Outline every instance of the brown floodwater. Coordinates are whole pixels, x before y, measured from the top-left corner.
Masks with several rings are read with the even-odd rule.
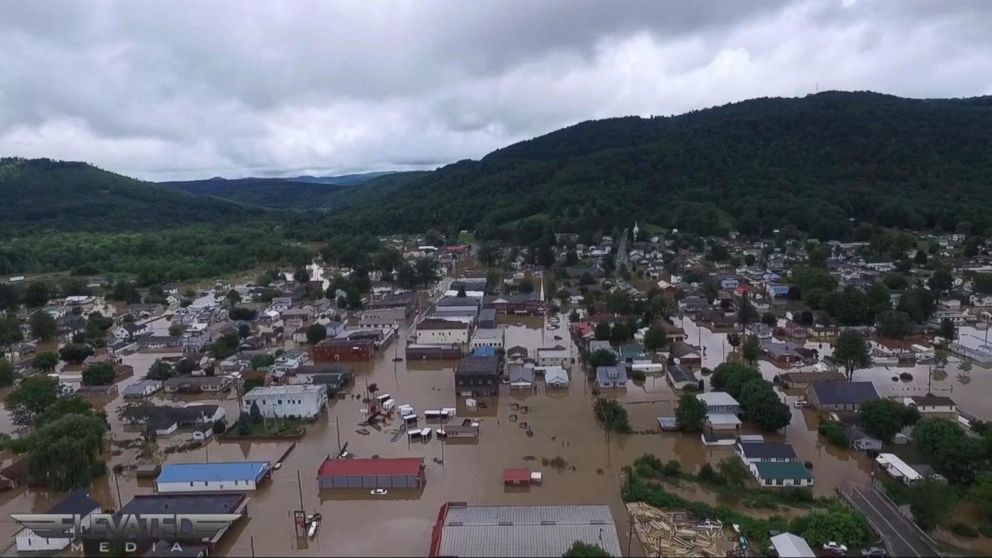
[[[165,455],[160,450],[155,457],[164,463],[255,459],[274,460],[290,450],[270,482],[251,495],[248,517],[221,542],[217,555],[283,555],[287,553],[324,556],[373,555],[422,556],[428,552],[431,528],[441,505],[451,500],[478,504],[608,504],[612,509],[622,544],[626,549],[628,523],[619,490],[621,468],[645,453],[679,461],[686,471],[733,456],[732,448],[703,446],[698,436],[658,432],[656,417],[673,413],[677,397],[661,376],[602,394],[623,401],[629,413],[634,435],[607,435],[594,419],[592,391],[578,365],[573,365],[570,389],[547,393],[541,383],[537,392],[503,390],[498,398],[479,398],[488,406],[470,412],[454,391],[453,363],[393,362],[399,348],[389,348],[370,363],[358,366],[351,394],[363,393],[366,383],[375,383],[399,404],[410,403],[420,412],[430,408],[457,407],[459,419],[475,416],[481,424],[479,441],[409,442],[404,435],[392,441],[400,423],[394,421],[360,434],[362,402],[353,396],[331,400],[329,412],[307,427],[306,435],[294,445],[290,442],[241,443],[212,441],[201,449]],[[424,457],[426,465],[427,485],[419,490],[393,490],[385,497],[374,497],[366,491],[318,491],[315,472],[325,457],[338,451],[339,443],[358,457]],[[845,480],[868,481],[869,460],[821,442],[816,433],[816,414],[792,407],[795,395],[787,395],[794,419],[784,433],[770,437],[792,442],[801,460],[813,462],[817,495],[829,495]],[[538,347],[562,343],[576,353],[568,338],[566,318],[557,331],[544,330],[542,318],[509,317],[504,321],[507,347],[522,345],[533,355]],[[43,511],[63,497],[41,490],[20,488],[0,495],[0,537],[11,537],[18,528],[8,517],[12,512]],[[107,507],[116,507],[118,485],[122,501],[154,491],[152,485],[128,472],[95,481],[92,494]],[[975,369],[969,389],[963,389],[948,365],[949,378],[941,386],[957,386],[952,395],[965,408],[981,416],[987,408],[974,388],[987,385],[986,373]],[[715,367],[721,360],[725,336],[686,323],[691,343],[700,339],[705,347],[704,366]],[[858,377],[872,379],[884,395],[925,385],[925,366],[912,382],[892,384],[885,369],[858,371]],[[500,481],[503,468],[527,467],[544,472],[543,485],[509,489]],[[322,513],[323,520],[313,540],[296,537],[291,512],[300,507],[301,492],[305,511]],[[137,437],[115,419],[122,401],[120,397],[106,404],[114,441]],[[135,375],[121,382],[120,389],[141,378],[158,355],[136,354],[124,359],[135,368]],[[692,487],[675,489],[684,496],[714,503],[712,493]],[[111,465],[136,463],[138,450],[126,450],[110,459]],[[231,419],[236,416],[237,403],[233,394],[220,401]],[[568,465],[559,469],[540,461],[561,457]],[[763,362],[762,373],[770,380],[778,370]],[[162,446],[188,440],[188,434],[181,434]],[[644,555],[634,536],[631,554]],[[515,403],[527,406],[527,413],[510,408]],[[168,321],[161,320],[153,327],[168,329]],[[529,437],[521,422],[526,421],[534,435]],[[183,396],[183,401],[211,401]],[[397,339],[407,338],[405,328]]]

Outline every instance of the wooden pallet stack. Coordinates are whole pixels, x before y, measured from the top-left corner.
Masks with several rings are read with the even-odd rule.
[[[634,522],[636,533],[647,555],[652,557],[659,556],[691,557],[695,556],[716,557],[725,555],[729,544],[722,528],[707,526],[691,520],[687,514],[665,512],[643,502],[627,503],[627,509]]]

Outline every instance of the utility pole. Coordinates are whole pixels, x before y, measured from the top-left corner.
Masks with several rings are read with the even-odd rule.
[[[338,454],[339,458],[341,454],[341,442],[339,424],[339,417],[337,416],[335,417],[336,433],[337,444]]]
[[[123,507],[117,472],[113,470],[115,484],[116,488],[118,505],[118,512]]]
[[[300,502],[300,510],[305,513],[303,498],[301,478],[301,474],[299,468],[297,472],[298,482],[298,486]]]

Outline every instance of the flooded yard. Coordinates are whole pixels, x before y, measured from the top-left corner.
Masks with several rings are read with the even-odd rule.
[[[603,391],[602,396],[619,399],[628,410],[634,434],[606,434],[592,413],[593,392],[578,364],[572,364],[570,388],[547,392],[541,381],[537,391],[511,391],[504,385],[498,397],[480,399],[487,407],[469,411],[454,391],[453,363],[393,361],[404,352],[398,347],[385,350],[372,362],[355,367],[355,384],[347,394],[331,401],[328,412],[306,427],[306,434],[292,448],[270,481],[252,495],[248,519],[226,538],[217,553],[227,555],[269,555],[293,554],[324,556],[369,555],[421,556],[427,554],[431,529],[441,505],[452,500],[478,504],[608,504],[611,508],[625,547],[629,522],[619,491],[621,468],[645,453],[679,461],[687,472],[734,455],[731,448],[704,446],[697,435],[659,432],[655,417],[673,414],[677,398],[662,376],[650,376],[643,382],[629,382],[626,389]],[[386,496],[374,496],[365,491],[317,490],[316,471],[325,458],[343,447],[358,457],[424,457],[427,486],[416,490],[391,490]],[[479,440],[412,442],[399,433],[399,418],[359,433],[363,404],[356,396],[373,382],[398,403],[413,405],[418,412],[441,407],[457,407],[458,419],[472,417],[480,423]],[[794,418],[785,432],[769,438],[789,440],[802,461],[812,461],[816,495],[828,496],[844,481],[868,481],[869,459],[820,441],[815,413],[793,407],[794,394],[787,397]],[[166,462],[275,460],[289,449],[293,442],[212,442],[199,449],[162,456]],[[562,344],[579,356],[569,340],[565,323],[557,330],[544,330],[543,318],[507,318],[505,347],[522,346],[533,356],[538,347]],[[0,495],[0,537],[10,537],[17,529],[7,514],[17,511],[43,511],[62,498],[44,491],[20,489]],[[107,507],[116,507],[118,486],[122,501],[154,491],[150,481],[138,481],[130,470],[95,481],[92,494]],[[891,371],[876,368],[857,372],[856,377],[874,380],[883,396],[926,387],[926,366],[912,369],[914,381],[891,383]],[[687,323],[691,343],[697,335],[707,349],[703,365],[714,368],[721,360],[725,337]],[[295,533],[291,512],[300,507],[301,492],[305,511],[321,513],[324,519],[313,540],[300,539]],[[523,466],[544,472],[543,485],[504,488],[502,470]],[[135,375],[121,383],[120,389],[141,378],[158,355],[136,354],[124,359],[135,368]],[[136,437],[117,422],[116,411],[123,400],[119,397],[105,405],[117,440]],[[958,387],[952,395],[966,408],[980,414],[980,394]],[[694,487],[679,488],[684,496],[713,503],[714,495]],[[232,393],[221,400],[231,422],[237,415],[237,401]],[[135,463],[136,449],[111,458],[110,465]],[[769,380],[780,370],[762,362],[762,371]],[[984,372],[975,371],[972,387],[984,385]],[[947,387],[957,384],[949,364]],[[632,555],[644,555],[634,537]],[[520,423],[526,422],[533,436]]]

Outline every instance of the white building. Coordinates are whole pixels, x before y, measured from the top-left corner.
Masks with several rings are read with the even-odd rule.
[[[426,344],[430,345],[447,344],[461,344],[465,345],[469,344],[470,324],[468,323],[451,320],[427,319],[416,326],[416,344]]]
[[[305,419],[313,419],[323,411],[327,403],[327,387],[323,385],[289,385],[262,387],[256,387],[243,396],[243,411],[250,413],[253,404],[257,403],[259,409],[263,417],[272,418],[298,417]]]
[[[471,340],[470,348],[473,349],[481,347],[500,348],[504,348],[505,341],[504,330],[497,328],[493,329],[477,329]]]
[[[537,365],[541,367],[546,367],[555,366],[567,368],[571,362],[571,358],[570,351],[566,348],[560,346],[552,347],[538,348],[536,352],[537,358]]]
[[[25,528],[18,532],[15,536],[16,547],[18,552],[27,552],[45,555],[53,555],[66,548],[76,539],[76,533],[69,533],[70,536],[55,538],[44,538]],[[101,506],[87,495],[87,489],[81,488],[72,492],[63,500],[48,511],[49,514],[75,514],[81,516],[80,524],[84,527],[89,524],[88,518],[91,514],[101,512]]]
[[[255,490],[260,482],[270,474],[270,466],[268,462],[217,462],[213,463],[199,463],[165,464],[156,481],[156,490],[160,493],[247,491]]]

